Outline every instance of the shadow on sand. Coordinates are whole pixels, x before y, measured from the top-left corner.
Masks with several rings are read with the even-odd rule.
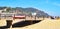
[[[25,21],[19,22],[12,25],[13,29],[15,27],[22,27],[34,24],[40,22],[42,20],[27,20]]]
[[[34,24],[40,22],[42,20],[28,20],[24,21],[18,22],[12,25],[12,28],[18,27],[22,27]],[[11,25],[9,25],[8,22],[6,26],[1,26],[0,29],[3,29],[10,28]]]

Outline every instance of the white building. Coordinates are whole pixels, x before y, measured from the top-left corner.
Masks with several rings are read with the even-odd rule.
[[[1,11],[6,11],[7,9],[6,7],[5,9],[1,9],[0,12],[1,13],[3,12]]]

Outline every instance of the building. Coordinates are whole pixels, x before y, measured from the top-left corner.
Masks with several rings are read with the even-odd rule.
[[[2,12],[7,10],[7,8],[3,8],[5,9],[0,9],[0,13],[2,13]]]

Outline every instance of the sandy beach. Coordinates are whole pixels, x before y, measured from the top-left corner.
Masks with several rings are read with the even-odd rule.
[[[45,19],[38,23],[32,25],[24,26],[26,27],[21,27],[11,28],[11,27],[7,29],[60,29],[60,20],[55,20],[47,18],[45,18]],[[0,26],[2,26],[6,25],[6,20],[0,20]],[[12,24],[15,23],[19,21],[23,21],[25,19],[19,20],[21,19],[17,19],[15,20],[14,20]]]

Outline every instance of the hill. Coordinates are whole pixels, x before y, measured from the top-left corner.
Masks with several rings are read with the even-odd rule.
[[[6,8],[7,8],[7,11],[5,12],[15,12],[15,11],[23,13],[27,15],[31,16],[31,14],[35,12],[36,14],[37,12],[36,16],[41,17],[43,16],[46,17],[50,16],[46,13],[42,11],[35,8],[30,7],[28,8],[17,7],[13,8],[9,7],[0,7],[1,9]]]

